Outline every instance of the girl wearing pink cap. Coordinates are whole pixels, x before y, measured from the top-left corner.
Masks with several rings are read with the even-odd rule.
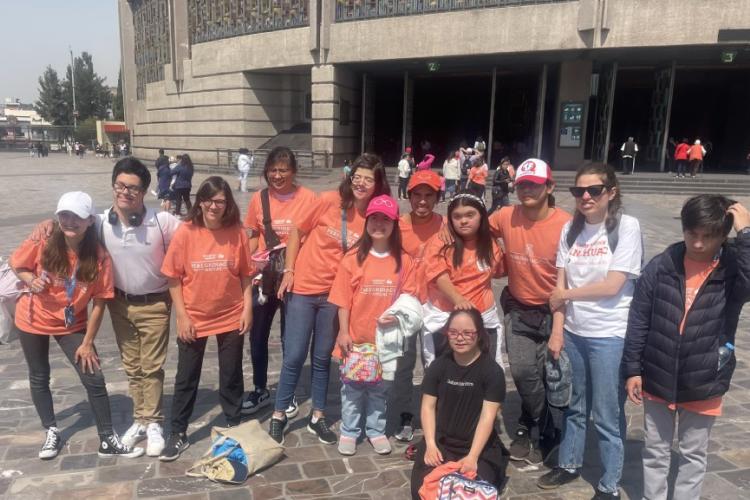
[[[376,327],[394,324],[397,320],[392,315],[383,315],[401,293],[416,295],[416,289],[412,261],[408,254],[402,252],[397,201],[387,194],[372,198],[367,208],[365,233],[350,252],[342,260],[328,298],[329,302],[338,306],[339,331],[333,356],[342,361],[341,420],[339,451],[342,455],[353,455],[356,451],[356,442],[363,430],[359,426],[362,414],[366,415],[365,434],[376,452],[380,454],[391,453],[391,446],[385,434],[386,422],[386,400],[391,381],[384,380],[376,346]],[[353,366],[365,366],[367,370],[357,370]]]

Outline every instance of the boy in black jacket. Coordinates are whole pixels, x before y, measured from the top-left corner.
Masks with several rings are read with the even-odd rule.
[[[670,452],[676,427],[680,464],[674,487],[674,499],[699,498],[706,469],[710,430],[716,417],[721,414],[722,395],[729,389],[730,380],[735,367],[734,338],[742,306],[750,297],[750,212],[743,206],[719,195],[701,195],[687,200],[681,212],[684,241],[672,245],[648,264],[637,284],[630,310],[622,363],[628,397],[636,405],[644,404],[645,445],[643,451],[644,499],[667,499],[667,478],[670,467]],[[738,235],[735,241],[726,242],[732,226]]]

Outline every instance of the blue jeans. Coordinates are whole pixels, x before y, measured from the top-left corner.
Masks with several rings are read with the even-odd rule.
[[[365,434],[369,438],[385,435],[386,423],[387,398],[392,382],[384,380],[375,385],[355,384],[341,384],[341,422],[340,431],[341,435],[354,438],[359,438],[361,434],[360,422],[363,414],[366,418]]]
[[[275,411],[285,411],[292,401],[298,381],[308,353],[311,351],[311,390],[313,409],[323,411],[326,406],[330,361],[337,333],[337,315],[338,307],[328,302],[328,294],[314,295],[304,295],[289,293],[285,309],[284,346],[282,367],[276,396]],[[312,349],[309,348],[312,339]]]
[[[601,338],[586,338],[564,331],[564,349],[570,360],[572,371],[572,395],[570,405],[564,414],[562,441],[559,450],[559,467],[567,469],[579,469],[583,463],[587,426],[589,415],[593,415],[594,425],[598,435],[599,450],[603,468],[603,474],[598,485],[599,490],[609,493],[617,492],[622,472],[624,457],[624,440],[626,436],[626,427],[624,407],[625,393],[620,368],[624,339],[615,337]]]

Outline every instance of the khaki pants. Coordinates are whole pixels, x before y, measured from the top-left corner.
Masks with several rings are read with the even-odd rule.
[[[161,423],[164,419],[162,411],[162,401],[164,374],[163,366],[166,358],[169,334],[171,302],[162,301],[146,304],[134,304],[116,296],[108,305],[113,326],[123,365],[129,380],[129,391],[134,405],[134,421],[145,425],[152,422]]]

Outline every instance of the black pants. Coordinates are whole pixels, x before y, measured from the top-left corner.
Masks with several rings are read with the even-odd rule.
[[[622,160],[622,173],[628,175],[626,174],[631,174],[633,167],[634,158],[632,157],[623,157]]]
[[[190,197],[191,188],[185,188],[181,189],[175,189],[176,201],[176,215],[180,215],[183,201],[184,201],[186,208],[186,212],[190,211],[192,207],[192,203]]]
[[[508,460],[508,453],[498,438],[493,444],[484,448],[477,462],[477,479],[481,479],[494,485],[501,494],[506,480],[506,471]],[[424,463],[424,457],[427,445],[423,439],[417,446],[417,450],[411,476],[411,492],[413,500],[420,500],[419,491],[426,477],[434,468]],[[443,456],[444,462],[458,461],[467,455],[471,443],[467,443],[466,450],[452,449],[443,445],[438,438],[437,446]]]
[[[284,302],[276,297],[276,295],[268,295],[266,304],[258,304],[258,291],[257,287],[253,287],[253,323],[250,332],[250,350],[253,368],[253,381],[256,388],[266,389],[267,385],[268,353],[268,342],[274,317],[277,310],[281,308],[280,319],[280,327],[283,352],[283,346],[285,319]]]
[[[187,429],[189,419],[193,411],[197,395],[205,349],[208,337],[197,338],[193,343],[184,343],[178,337],[178,362],[171,416],[171,432],[185,433]],[[218,346],[219,378],[219,400],[226,419],[226,423],[231,426],[240,424],[241,406],[244,389],[242,362],[242,356],[244,336],[240,336],[236,330],[234,331],[215,335]]]
[[[697,160],[690,160],[689,164],[690,166],[690,173],[691,177],[695,177],[699,171],[700,170],[702,170],[703,162],[703,160],[699,160],[695,159]]]
[[[469,181],[468,185],[466,190],[470,193],[473,194],[483,200],[485,196],[486,186],[472,181]]]
[[[408,197],[407,190],[409,178],[405,178],[399,177],[398,195],[399,199]]]
[[[53,337],[75,369],[87,392],[88,398],[96,423],[98,432],[101,437],[113,434],[110,405],[105,380],[101,370],[96,369],[94,373],[84,373],[79,365],[75,363],[75,353],[82,343],[84,336],[84,332],[79,332],[62,335],[42,335],[20,332],[19,339],[26,360],[29,368],[29,378],[32,400],[42,423],[45,428],[57,426],[50,387],[49,340]]]
[[[687,166],[688,162],[687,160],[676,160],[677,170],[677,175],[682,175],[682,176],[686,175]]]

